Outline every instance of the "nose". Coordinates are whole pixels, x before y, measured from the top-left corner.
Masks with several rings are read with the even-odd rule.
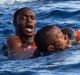
[[[27,17],[27,22],[30,23],[32,22],[32,19],[29,17]]]

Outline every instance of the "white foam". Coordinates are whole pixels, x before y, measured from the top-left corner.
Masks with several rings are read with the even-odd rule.
[[[0,0],[0,5],[7,4],[14,4],[16,2],[22,2],[20,3],[25,2],[29,2],[38,1],[36,0]]]

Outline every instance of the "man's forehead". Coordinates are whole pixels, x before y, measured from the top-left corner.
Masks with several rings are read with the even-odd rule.
[[[30,9],[25,9],[20,12],[22,14],[34,14],[35,15],[34,11]]]

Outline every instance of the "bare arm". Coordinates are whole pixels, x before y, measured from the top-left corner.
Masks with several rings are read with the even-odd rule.
[[[22,50],[22,43],[19,37],[17,36],[10,36],[7,40],[7,47],[14,53],[19,50]]]

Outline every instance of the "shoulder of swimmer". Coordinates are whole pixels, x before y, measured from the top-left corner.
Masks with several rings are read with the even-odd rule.
[[[22,43],[19,37],[15,35],[11,35],[13,36],[8,37],[7,42],[6,40],[7,47],[11,50],[20,50],[22,45]]]

